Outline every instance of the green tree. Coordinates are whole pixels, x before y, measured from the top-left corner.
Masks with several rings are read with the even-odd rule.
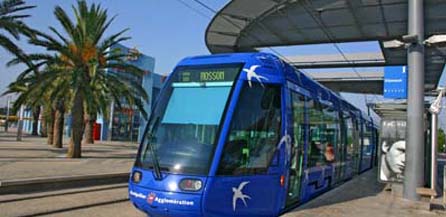
[[[0,2],[0,29],[4,30],[4,33],[0,33],[0,46],[2,47],[22,60],[22,61],[27,62],[26,56],[22,50],[13,42],[12,38],[19,40],[21,35],[24,35],[30,37],[35,37],[35,31],[29,27],[22,21],[31,15],[20,14],[26,10],[36,7],[27,5],[23,0],[4,0]]]
[[[33,124],[32,135],[37,135],[37,125],[39,116],[41,111],[41,107],[45,101],[43,98],[39,98],[35,96],[35,93],[27,93],[31,84],[30,82],[35,81],[36,74],[32,74],[33,78],[29,78],[25,80],[24,79],[20,79],[8,85],[8,90],[2,94],[4,95],[14,93],[19,94],[18,99],[14,101],[12,112],[16,113],[21,106],[31,107],[33,112]],[[15,61],[19,63],[23,62],[17,59],[16,59]]]
[[[4,30],[0,35],[0,46],[6,50],[14,55],[24,63],[30,67],[32,66],[23,50],[13,41],[15,40],[19,40],[22,35],[29,37],[35,37],[36,31],[31,28],[24,23],[24,19],[30,16],[22,13],[23,12],[35,7],[35,6],[26,5],[25,1],[21,0],[2,0],[0,3],[0,29]],[[37,127],[38,117],[40,113],[40,107],[36,105],[33,109],[33,117],[34,121],[32,134],[37,136]]]
[[[9,85],[5,94],[14,93],[18,93],[19,95],[15,101],[12,110],[17,111],[21,105],[33,108],[39,108],[43,107],[43,121],[47,130],[47,144],[60,148],[62,147],[63,118],[64,110],[64,99],[70,96],[68,90],[64,84],[60,83],[61,79],[49,80],[42,82],[40,78],[42,73],[35,68],[34,73],[27,73],[31,69],[26,69],[22,74],[26,74],[26,76],[19,76],[17,80]],[[57,70],[57,67],[45,67],[43,73],[49,73],[50,70]],[[17,64],[21,62],[19,59],[15,59],[8,64]],[[62,128],[62,132],[58,131]],[[64,78],[68,80],[68,77]]]
[[[446,151],[446,136],[444,132],[440,127],[438,130],[438,152],[441,153],[445,153]]]
[[[118,103],[123,99],[131,105],[135,105],[146,116],[143,106],[143,101],[148,99],[147,94],[138,81],[130,78],[143,76],[142,70],[123,61],[125,54],[111,48],[118,43],[130,39],[122,36],[127,30],[121,31],[104,38],[105,32],[115,18],[108,19],[106,10],[102,9],[100,5],[92,4],[88,6],[84,0],[78,0],[77,6],[73,6],[74,22],[61,7],[56,6],[54,11],[57,21],[61,24],[63,33],[50,26],[50,30],[55,37],[48,34],[40,33],[36,38],[31,38],[30,43],[44,48],[51,53],[33,54],[28,57],[38,66],[45,65],[57,68],[53,70],[45,70],[39,77],[34,87],[39,87],[43,90],[60,89],[60,93],[70,93],[70,97],[64,97],[65,105],[69,105],[69,109],[72,117],[71,134],[68,156],[75,158],[81,157],[81,144],[85,129],[84,116],[90,114],[105,113],[107,103],[112,100]],[[118,69],[122,73],[117,74],[107,73],[107,69]],[[59,81],[55,88],[48,85],[55,80]],[[22,73],[19,77],[26,78],[30,72]]]

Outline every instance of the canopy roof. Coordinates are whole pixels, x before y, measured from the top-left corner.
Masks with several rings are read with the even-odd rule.
[[[307,76],[308,75],[323,85],[336,92],[349,92],[353,93],[374,94],[383,94],[383,88],[384,72],[378,72],[372,71],[370,72],[307,72]]]
[[[205,38],[209,50],[213,53],[251,51],[264,47],[276,46],[349,42],[377,40],[380,44],[384,61],[378,64],[383,65],[407,65],[407,53],[405,48],[384,48],[383,41],[398,39],[407,34],[408,8],[407,0],[293,0],[258,0],[254,1],[242,0],[233,0],[217,13],[208,27]],[[425,0],[425,38],[435,34],[446,34],[446,0]],[[435,46],[426,47],[425,64],[426,62],[425,90],[431,90],[435,88],[444,68],[446,49]],[[346,66],[355,66],[352,62],[346,61]],[[318,67],[314,63],[311,67]]]
[[[407,103],[403,101],[399,101],[401,102],[381,102],[369,104],[369,105],[373,110],[376,114],[377,114],[383,119],[393,119],[406,120],[407,116]],[[426,101],[424,102],[425,114],[429,113],[428,108],[430,107],[430,103]]]

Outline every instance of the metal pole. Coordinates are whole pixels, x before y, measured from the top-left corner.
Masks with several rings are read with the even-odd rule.
[[[134,123],[134,118],[135,112],[133,112],[137,109],[133,108],[132,109],[130,113],[130,142],[134,142],[133,139]],[[136,140],[135,142],[137,142]]]
[[[9,119],[10,111],[10,106],[11,96],[8,96],[7,99],[7,109],[6,113],[5,128],[5,132],[8,132]]]
[[[416,192],[416,187],[423,187],[424,183],[424,125],[424,46],[422,42],[424,41],[424,0],[408,0],[408,25],[409,35],[413,35],[417,36],[417,42],[411,44],[408,48],[408,77],[409,75],[408,88],[407,127],[406,137],[407,139],[405,176],[404,181],[403,198],[414,201],[419,201],[420,197]]]
[[[431,133],[432,148],[431,153],[431,189],[436,192],[437,170],[437,149],[438,139],[437,135],[438,125],[438,114],[434,113],[432,113]],[[431,196],[431,199],[434,199],[434,196]]]
[[[370,109],[371,110],[369,103],[368,105],[368,103],[366,104],[367,108],[368,115],[370,118],[371,115]]]
[[[446,209],[446,165],[444,165],[443,172],[443,203]]]
[[[16,140],[18,141],[22,141],[22,137],[23,125],[24,107],[23,105],[20,107],[19,118],[17,133],[17,137]]]
[[[108,123],[109,125],[107,135],[107,140],[110,141],[112,140],[112,132],[113,122],[114,106],[114,102],[113,100],[110,106],[110,112],[109,123]]]

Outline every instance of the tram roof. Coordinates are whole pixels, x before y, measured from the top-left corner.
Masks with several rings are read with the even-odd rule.
[[[233,0],[217,13],[208,27],[205,38],[209,50],[213,53],[252,51],[265,47],[276,46],[367,41],[375,40],[379,42],[384,59],[380,62],[374,62],[380,65],[407,65],[407,52],[405,48],[385,48],[383,42],[398,39],[407,34],[408,20],[408,0],[402,0],[315,0],[311,1],[307,0],[256,0],[254,5],[252,1],[240,0]],[[444,13],[446,9],[446,0],[425,0],[425,39],[432,35],[446,33],[446,17]],[[446,49],[436,46],[426,47],[425,64],[425,85],[426,92],[435,89],[446,62],[444,57]],[[343,67],[357,66],[350,60],[343,63]],[[312,64],[312,67],[317,67],[317,64]]]

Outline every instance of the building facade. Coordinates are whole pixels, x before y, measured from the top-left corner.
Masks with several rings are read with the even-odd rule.
[[[139,141],[146,123],[146,121],[139,110],[135,106],[131,107],[123,98],[120,102],[121,106],[119,109],[116,102],[111,102],[109,114],[102,114],[97,120],[95,128],[95,139],[118,141],[131,141],[135,142]],[[141,53],[136,48],[129,48],[119,44],[117,44],[111,49],[118,49],[126,55],[125,61],[145,71],[142,77],[137,77],[126,74],[131,79],[140,83],[146,92],[149,98],[148,102],[144,104],[145,111],[150,114],[152,103],[156,98],[162,85],[162,76],[158,74],[154,73],[155,60],[154,58]],[[123,72],[117,69],[109,69],[107,73],[114,73],[118,74]]]
[[[94,131],[93,135],[95,140],[129,141],[138,142],[140,139],[145,126],[147,122],[143,117],[138,109],[134,105],[133,107],[126,103],[125,98],[120,101],[121,107],[117,107],[118,103],[114,102],[110,103],[108,114],[99,114],[94,127]],[[110,50],[119,49],[122,53],[126,54],[124,61],[141,69],[144,70],[143,76],[138,77],[124,73],[118,69],[108,69],[106,73],[109,74],[118,74],[141,84],[149,97],[148,102],[144,104],[145,111],[150,114],[152,105],[160,91],[164,79],[162,75],[154,73],[155,59],[147,55],[141,53],[135,48],[129,48],[120,44],[116,44]],[[24,131],[30,133],[32,132],[32,113],[30,109],[26,109],[24,113],[25,120],[24,123]],[[65,135],[70,137],[71,116],[67,113],[65,116]]]

